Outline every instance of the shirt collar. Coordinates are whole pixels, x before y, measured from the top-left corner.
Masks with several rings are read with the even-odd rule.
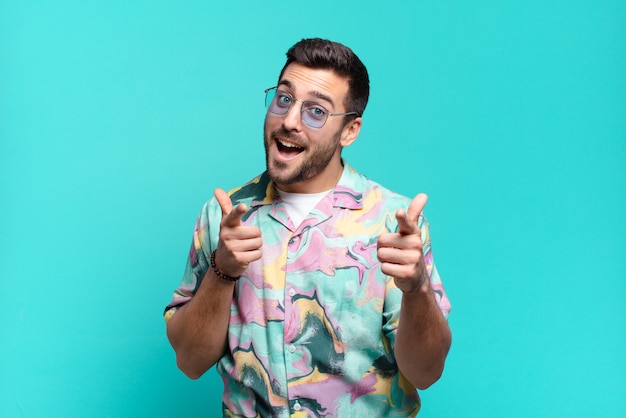
[[[363,205],[363,196],[366,186],[364,178],[344,160],[342,160],[343,166],[343,172],[337,184],[333,190],[333,206],[350,209],[360,209]],[[264,172],[251,182],[256,184],[257,193],[253,198],[251,202],[251,207],[273,204],[279,197],[275,190],[274,182],[270,180],[268,173]]]

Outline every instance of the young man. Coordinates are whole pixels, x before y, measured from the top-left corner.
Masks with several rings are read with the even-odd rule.
[[[369,93],[369,79],[364,65],[347,46],[320,39],[305,39],[291,47],[276,87],[267,90],[264,135],[267,170],[249,183],[228,193],[218,188],[199,214],[184,278],[165,311],[168,337],[176,353],[178,366],[191,378],[198,378],[215,363],[224,383],[223,408],[224,416],[415,416],[421,404],[415,388],[424,389],[440,378],[452,337],[446,320],[450,307],[432,258],[428,226],[421,213],[427,198],[421,193],[412,200],[394,193],[354,171],[341,157],[341,149],[352,144],[358,136]]]

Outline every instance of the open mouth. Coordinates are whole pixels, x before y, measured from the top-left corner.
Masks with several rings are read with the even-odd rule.
[[[280,154],[286,157],[294,157],[303,151],[304,151],[304,148],[291,143],[285,142],[280,140],[276,140],[277,148]]]

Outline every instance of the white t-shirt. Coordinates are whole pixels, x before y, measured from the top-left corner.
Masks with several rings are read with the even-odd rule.
[[[319,193],[308,194],[296,193],[291,193],[283,191],[277,188],[277,192],[285,205],[287,211],[296,229],[301,223],[324,196],[330,192],[330,190]]]

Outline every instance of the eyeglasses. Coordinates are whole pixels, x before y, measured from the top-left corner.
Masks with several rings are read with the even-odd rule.
[[[331,113],[324,107],[318,103],[311,101],[303,101],[295,98],[290,94],[280,89],[276,86],[265,90],[266,97],[265,104],[269,112],[278,115],[286,115],[294,102],[301,101],[301,114],[302,122],[308,126],[314,128],[320,128],[324,126],[329,116],[336,116],[357,115],[357,112],[335,113]]]

